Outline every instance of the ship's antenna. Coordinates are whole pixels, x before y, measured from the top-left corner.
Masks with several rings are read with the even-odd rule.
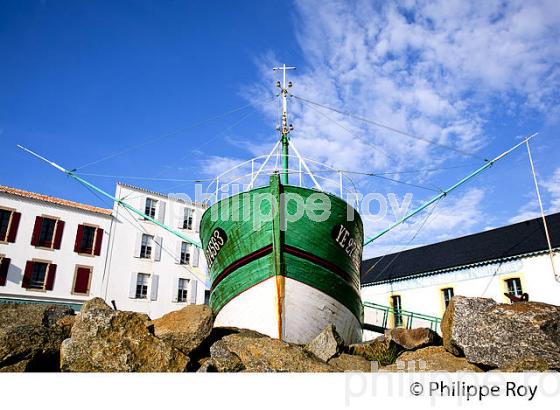
[[[287,118],[287,100],[288,88],[292,87],[292,81],[286,83],[286,70],[293,70],[297,67],[287,67],[284,63],[282,67],[273,67],[273,71],[281,70],[283,76],[282,83],[277,80],[276,86],[281,89],[282,107],[282,116],[280,129],[281,133],[282,155],[281,153],[282,165],[282,169],[280,173],[280,179],[282,184],[288,184],[289,166],[289,141],[288,134],[293,128],[292,124],[288,125]]]

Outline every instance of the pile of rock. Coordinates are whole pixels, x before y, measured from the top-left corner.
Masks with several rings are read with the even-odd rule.
[[[442,337],[430,329],[394,329],[371,341],[345,346],[334,325],[328,326],[315,339],[305,346],[287,343],[250,330],[230,328],[213,328],[214,314],[206,305],[191,305],[152,321],[146,314],[113,310],[102,299],[96,298],[85,303],[77,316],[70,308],[50,305],[0,305],[0,371],[131,372],[300,372],[383,371],[465,371],[478,372],[496,369],[506,371],[539,371],[560,369],[560,307],[534,302],[505,305],[487,299],[454,297],[442,321]]]
[[[504,371],[529,371],[560,370],[560,307],[538,302],[523,302],[511,304],[497,304],[493,299],[458,297],[453,298],[442,320],[443,347],[449,352],[485,370],[496,369]]]
[[[442,338],[427,329],[416,329],[410,330],[398,329],[389,331],[386,335],[369,342],[356,345],[350,347],[353,352],[362,355],[371,360],[377,360],[380,366],[379,371],[427,371],[466,372],[501,371],[507,372],[560,370],[560,307],[538,302],[526,302],[511,304],[498,304],[493,299],[479,298],[472,298],[457,296],[452,299],[444,315],[441,326]],[[393,363],[387,364],[386,357],[394,357]]]
[[[52,305],[26,304],[0,304],[0,371],[14,372],[19,371],[57,371],[59,367],[59,358],[61,342],[70,336],[70,332],[73,322],[74,311],[70,308]]]

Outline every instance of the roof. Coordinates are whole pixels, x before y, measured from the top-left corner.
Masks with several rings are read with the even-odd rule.
[[[541,217],[518,223],[450,240],[366,260],[362,262],[361,271],[361,284],[365,286],[406,279],[415,276],[441,273],[475,264],[494,262],[508,258],[514,258],[545,251],[548,249],[542,218]],[[546,216],[547,224],[553,248],[560,248],[560,212]]]
[[[100,214],[107,215],[112,215],[112,210],[110,209],[102,208],[80,203],[68,200],[58,198],[46,195],[0,185],[0,193],[4,193],[12,195],[46,202],[87,211]]]
[[[149,194],[158,196],[162,197],[166,199],[175,199],[169,195],[171,194],[167,194],[154,191],[126,183],[121,182],[117,182],[117,185],[127,188],[135,190],[144,192]],[[205,203],[201,202],[190,201],[191,205],[198,206],[206,209],[207,205]]]

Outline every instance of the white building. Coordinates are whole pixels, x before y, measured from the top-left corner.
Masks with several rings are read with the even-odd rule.
[[[560,305],[560,282],[555,279],[549,254],[542,219],[538,218],[519,223],[459,238],[367,260],[362,263],[362,298],[364,305],[366,328],[370,330],[364,332],[364,340],[370,339],[386,328],[397,326],[430,327],[439,331],[439,322],[451,297],[455,295],[491,298],[500,303],[509,303],[510,299],[505,294],[520,296],[527,292],[529,300]],[[560,212],[546,217],[553,247],[557,251],[560,247]],[[560,257],[556,254],[554,258],[557,270],[560,275]]]
[[[111,228],[106,277],[102,297],[109,302],[114,301],[118,309],[147,313],[152,318],[157,318],[170,311],[179,309],[190,303],[203,304],[210,293],[205,285],[206,262],[199,249],[184,241],[153,223],[115,204],[113,212],[114,222]],[[124,184],[118,183],[115,196],[157,220],[183,233],[189,237],[199,241],[198,229],[201,216],[205,209],[202,205],[171,198],[165,195]]]
[[[78,308],[86,300],[101,293],[104,273],[109,233],[112,221],[111,210],[91,206],[12,188],[0,186],[0,301],[28,301],[65,303]]]

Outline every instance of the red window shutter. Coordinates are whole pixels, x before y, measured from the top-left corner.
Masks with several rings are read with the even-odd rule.
[[[11,243],[14,243],[15,241],[18,229],[21,216],[21,213],[15,212],[13,212],[12,215],[10,227],[8,234],[7,241]]]
[[[36,246],[38,246],[40,233],[42,224],[43,222],[43,218],[39,216],[36,217],[36,218],[34,227],[31,240],[31,245]]]
[[[103,229],[99,228],[97,228],[96,233],[95,245],[94,250],[94,255],[99,256],[101,252],[101,249],[103,237],[103,233],[104,233]]]
[[[81,244],[83,237],[84,226],[82,225],[78,225],[75,242],[74,250],[75,252],[79,252],[80,250]]]
[[[22,282],[22,287],[25,288],[29,288],[29,283],[31,279],[33,266],[33,262],[31,261],[27,261]]]
[[[79,267],[76,272],[76,276],[74,286],[74,293],[86,294],[89,293],[89,287],[91,268]]]
[[[0,263],[0,286],[5,286],[8,272],[10,264],[10,258],[7,258],[3,257]]]
[[[64,228],[65,222],[61,220],[58,220],[56,224],[55,232],[54,237],[54,243],[53,248],[56,249],[60,249],[61,245],[62,236]]]
[[[50,264],[48,267],[45,289],[48,290],[53,290],[56,273],[57,264]]]

